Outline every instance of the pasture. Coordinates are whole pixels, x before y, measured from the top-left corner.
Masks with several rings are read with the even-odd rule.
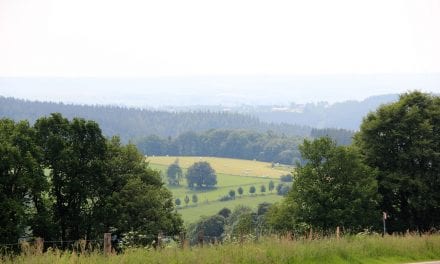
[[[273,168],[271,163],[267,162],[227,158],[209,157],[173,156],[148,156],[147,161],[153,164],[169,166],[171,164],[177,159],[179,160],[179,165],[183,168],[187,168],[196,162],[203,161],[210,163],[211,167],[218,173],[240,176],[249,176],[267,178],[274,178],[276,179],[294,169],[293,168],[275,164]]]
[[[166,171],[168,166],[178,158],[179,163],[185,174],[187,168],[195,162],[202,160],[210,163],[217,173],[217,186],[212,189],[193,190],[188,188],[184,180],[180,186],[167,186],[173,194],[174,199],[179,198],[182,203],[178,208],[179,213],[181,214],[186,224],[196,221],[202,215],[208,216],[216,213],[220,210],[225,207],[232,209],[236,206],[242,204],[255,208],[261,203],[266,202],[273,203],[281,200],[283,198],[276,194],[276,190],[269,191],[268,186],[270,181],[274,182],[276,187],[280,182],[279,176],[287,174],[289,168],[281,167],[271,168],[271,163],[254,161],[210,157],[206,158],[194,157],[147,157],[150,167],[161,172],[164,182],[167,182],[166,177]],[[218,201],[222,197],[227,196],[230,190],[235,190],[236,194],[236,198],[228,201]],[[197,194],[198,200],[197,205],[190,201],[187,207],[183,200],[187,194],[190,200],[193,194]],[[249,188],[254,185],[257,191],[253,195],[249,193]],[[236,190],[240,187],[244,189],[241,197]],[[260,189],[263,184],[266,188],[266,192],[261,193]],[[248,172],[244,174],[236,174],[241,172]]]

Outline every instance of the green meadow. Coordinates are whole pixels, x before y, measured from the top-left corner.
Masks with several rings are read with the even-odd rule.
[[[276,194],[276,190],[268,191],[268,185],[271,180],[277,185],[280,183],[279,176],[287,174],[294,168],[276,165],[272,168],[272,163],[245,160],[222,158],[216,158],[210,157],[206,158],[196,157],[148,157],[147,160],[151,168],[160,171],[165,183],[166,181],[166,173],[167,167],[177,159],[185,174],[188,167],[200,160],[208,161],[217,173],[217,180],[218,184],[212,189],[194,190],[187,187],[184,180],[180,186],[168,186],[172,193],[174,199],[179,198],[182,203],[178,208],[178,211],[182,216],[186,224],[196,221],[201,216],[208,216],[216,213],[225,207],[232,209],[238,205],[246,205],[255,208],[262,202],[275,203],[283,198]],[[236,194],[236,198],[228,201],[219,201],[220,197],[228,196],[229,190],[235,190]],[[198,201],[196,204],[191,201],[185,206],[184,199],[187,194],[190,199],[194,193],[198,196]],[[254,185],[256,189],[255,194],[249,194],[249,188]],[[236,190],[240,187],[244,189],[241,197]],[[267,190],[263,193],[259,190],[263,184]]]

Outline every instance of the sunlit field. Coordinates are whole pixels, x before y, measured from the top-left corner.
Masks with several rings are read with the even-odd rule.
[[[218,183],[214,189],[193,190],[188,188],[184,180],[180,186],[167,186],[173,194],[174,199],[179,198],[182,203],[178,208],[178,211],[182,216],[186,224],[196,221],[202,216],[207,216],[215,214],[225,207],[232,209],[238,205],[246,205],[254,209],[262,202],[274,203],[281,200],[282,196],[277,195],[275,190],[269,191],[268,186],[270,181],[274,182],[275,186],[281,182],[276,178],[268,178],[249,175],[245,176],[234,175],[222,173],[217,173],[217,181]],[[164,182],[166,182],[166,176],[167,165],[158,164],[150,162],[150,167],[161,172]],[[234,164],[237,171],[240,165],[246,165],[248,161],[230,159],[212,158],[218,163],[222,160],[227,160],[230,164]],[[228,196],[229,190],[235,190],[236,194],[236,198],[228,201],[219,201],[220,197]],[[198,200],[196,205],[191,200],[188,206],[184,203],[184,199],[187,194],[190,200],[193,194],[197,194]],[[165,159],[168,157],[157,157],[163,163],[167,160],[171,163],[175,161],[176,157]],[[190,161],[189,157],[179,157],[179,162],[183,167],[182,160]],[[250,194],[249,189],[253,185],[256,189],[255,194]],[[240,196],[237,191],[239,187],[243,187],[243,195]],[[261,192],[261,185],[264,185],[267,190],[263,193]],[[289,173],[284,170],[283,174]],[[185,174],[187,169],[183,168]],[[270,165],[270,162],[264,165]]]
[[[212,157],[200,157],[178,156],[180,157],[172,156],[148,156],[147,161],[151,164],[165,165],[167,166],[173,163],[177,158],[179,161],[179,165],[183,168],[187,168],[196,162],[205,161],[209,163],[214,170],[218,173],[241,176],[252,176],[266,178],[278,178],[282,175],[284,175],[294,168],[285,167],[275,164],[273,169],[271,163],[267,162],[254,161],[248,160],[224,158]]]

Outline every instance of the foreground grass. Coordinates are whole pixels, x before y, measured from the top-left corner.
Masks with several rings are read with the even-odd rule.
[[[200,263],[403,263],[428,260],[440,259],[440,235],[428,236],[387,237],[383,238],[375,236],[357,237],[346,237],[338,240],[334,238],[322,239],[310,241],[290,241],[285,239],[265,238],[257,242],[246,242],[242,244],[230,243],[222,245],[195,247],[189,249],[167,248],[159,251],[143,249],[136,249],[128,251],[120,255],[104,256],[98,253],[80,255],[67,252],[52,252],[41,255],[24,255],[11,259],[3,259],[2,263],[125,263],[189,263],[193,264]]]

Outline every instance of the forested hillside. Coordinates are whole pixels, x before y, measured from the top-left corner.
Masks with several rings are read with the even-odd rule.
[[[138,147],[143,154],[152,155],[191,156],[211,156],[235,158],[273,162],[277,162],[285,164],[291,164],[300,159],[298,148],[302,138],[294,136],[282,136],[271,133],[260,133],[247,130],[211,130],[204,133],[200,133],[190,132],[184,133],[173,139],[161,138],[157,136],[149,136],[137,142]]]
[[[238,130],[214,129],[202,133],[190,132],[185,132],[174,138],[170,137],[166,138],[155,135],[148,136],[135,142],[142,153],[149,155],[194,156],[209,156],[224,157],[255,160],[288,164],[293,164],[301,159],[298,148],[304,137],[296,136],[288,136],[271,132],[262,133],[249,130]],[[351,144],[353,132],[341,129],[312,129],[310,137],[315,138],[328,136],[333,139],[340,145],[347,145]]]
[[[133,108],[128,108],[116,106],[104,106],[74,105],[59,103],[41,102],[29,101],[12,98],[0,97],[0,117],[5,117],[17,120],[28,120],[32,123],[38,118],[42,116],[46,116],[52,113],[57,112],[68,118],[79,117],[95,120],[99,124],[102,129],[104,134],[108,136],[119,135],[123,141],[126,141],[143,137],[150,135],[156,135],[164,137],[175,136],[179,135],[184,132],[191,131],[199,132],[217,128],[228,129],[244,129],[262,132],[272,131],[279,134],[283,134],[293,136],[309,136],[311,131],[311,127],[285,124],[276,124],[261,122],[258,118],[242,114],[222,112],[203,112],[199,111],[189,112],[177,112],[157,111]]]
[[[363,117],[380,106],[380,105],[396,101],[398,98],[398,94],[391,94],[389,95],[385,95],[369,97],[362,101],[348,101],[330,104],[324,102],[315,104],[313,103],[302,105],[292,103],[290,106],[279,109],[274,108],[268,109],[261,108],[254,109],[251,114],[257,117],[262,121],[268,121],[276,123],[284,123],[302,125],[306,125],[318,128],[332,127],[333,128],[340,128],[352,130],[358,130]]]

